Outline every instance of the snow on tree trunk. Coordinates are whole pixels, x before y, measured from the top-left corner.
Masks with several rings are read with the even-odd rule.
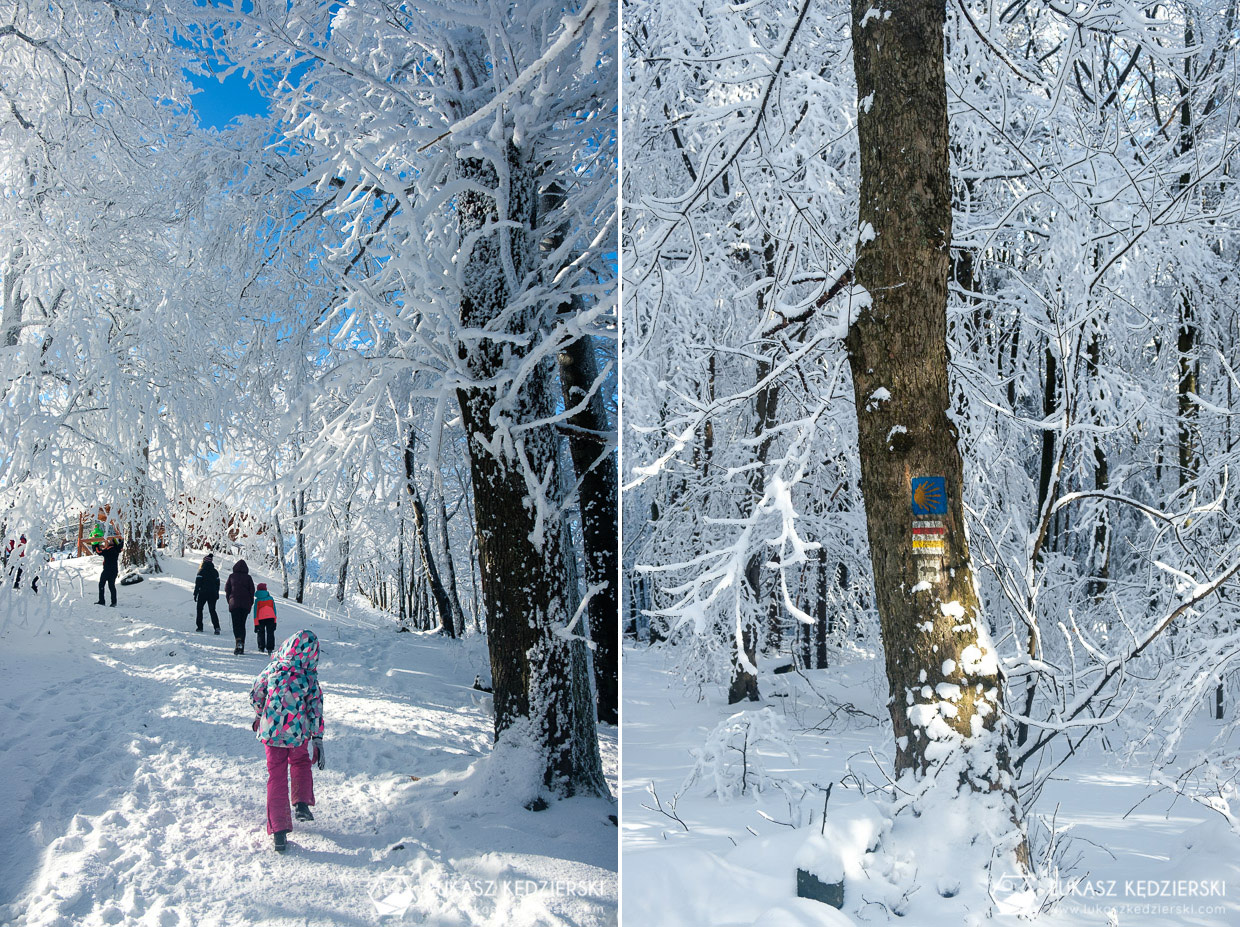
[[[619,573],[618,550],[618,477],[613,438],[614,430],[608,418],[592,336],[583,335],[569,342],[558,353],[558,369],[562,396],[566,409],[580,407],[568,420],[568,446],[577,477],[587,586],[595,590],[587,605],[591,637],[596,646],[593,663],[599,720],[614,725],[619,723],[618,690],[618,603]],[[545,217],[564,207],[564,187],[553,180],[542,191],[541,208]],[[543,246],[550,253],[561,247],[565,238],[564,225],[557,225]],[[569,317],[581,317],[584,308],[579,297],[560,306]]]
[[[590,393],[599,377],[592,339],[584,337],[570,343],[559,354],[559,373],[564,402],[570,408],[580,404],[589,396],[582,409],[570,418],[569,449],[578,478],[587,585],[595,591],[587,606],[592,639],[595,643],[594,664],[599,719],[611,725],[618,725],[618,583],[617,533],[618,521],[616,460],[608,440],[611,430],[601,391]]]
[[[292,504],[293,508],[297,566],[297,582],[295,600],[298,604],[303,602],[306,588],[307,576],[307,550],[305,532],[306,495],[305,490],[299,490],[294,497]]]
[[[538,424],[514,434],[512,427],[551,419],[555,415],[553,359],[543,360],[501,407],[499,391],[490,385],[514,355],[524,354],[537,322],[533,307],[511,307],[508,269],[519,279],[532,262],[534,245],[525,231],[535,224],[534,168],[511,139],[503,140],[503,181],[490,159],[460,157],[456,169],[463,188],[457,200],[463,266],[460,320],[466,331],[460,349],[473,383],[458,390],[463,426],[467,433],[478,537],[482,592],[486,608],[497,742],[510,730],[532,737],[544,757],[544,784],[561,794],[607,794],[587,686],[578,684],[568,640],[556,634],[572,619],[560,518],[549,506],[558,502],[558,436],[552,424]],[[535,474],[542,485],[533,493],[526,474]],[[497,230],[501,201],[508,228]],[[457,70],[458,80],[471,79]]]
[[[962,498],[964,467],[949,409],[946,313],[952,220],[942,0],[907,0],[876,17],[868,0],[854,0],[852,11],[853,56],[857,83],[861,179],[858,253],[855,269],[854,309],[860,310],[846,338],[856,402],[862,484],[878,610],[884,643],[897,776],[919,783],[909,791],[923,796],[931,783],[954,794],[958,784],[996,798],[1015,824],[1019,820],[1001,711],[1004,692],[997,658],[981,611],[966,535]],[[1018,825],[1008,850],[1025,853]]]

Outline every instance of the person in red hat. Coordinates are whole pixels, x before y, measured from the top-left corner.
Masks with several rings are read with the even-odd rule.
[[[270,656],[273,655],[276,624],[276,610],[274,600],[268,591],[266,583],[257,583],[254,604],[254,623],[257,645],[259,650],[266,653]]]

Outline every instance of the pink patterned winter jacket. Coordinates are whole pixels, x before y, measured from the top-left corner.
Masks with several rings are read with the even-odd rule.
[[[281,645],[274,658],[255,680],[250,694],[251,702],[259,715],[257,733],[259,740],[272,746],[291,748],[323,733],[323,701],[317,675],[319,645],[316,635],[308,630],[301,630]]]

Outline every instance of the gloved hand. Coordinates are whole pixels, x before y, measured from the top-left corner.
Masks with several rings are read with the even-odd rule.
[[[260,720],[260,716],[257,714],[252,724],[252,730],[256,732],[258,731]]]
[[[312,737],[311,762],[316,765],[319,770],[323,770],[325,766],[322,738],[321,736]]]

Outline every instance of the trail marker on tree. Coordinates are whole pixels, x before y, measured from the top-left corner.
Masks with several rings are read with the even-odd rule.
[[[941,567],[946,551],[947,531],[943,517],[947,514],[946,478],[940,476],[912,478],[911,483],[912,535],[912,548],[917,561],[917,578],[919,583],[939,584],[942,578]]]

